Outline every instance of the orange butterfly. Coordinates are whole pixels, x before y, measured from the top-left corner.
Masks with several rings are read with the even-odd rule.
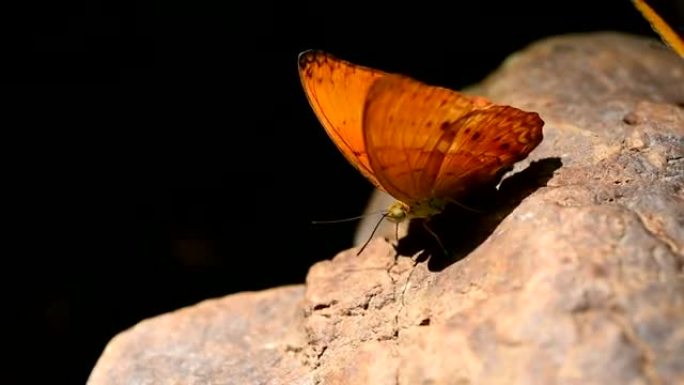
[[[483,98],[469,96],[444,88],[428,85],[402,75],[392,74],[350,63],[323,52],[310,50],[299,54],[299,75],[310,105],[329,136],[352,165],[377,187],[397,199],[383,216],[397,223],[406,219],[429,217],[442,211],[450,203],[455,203],[471,189],[493,181],[502,170],[523,159],[541,142],[543,122],[537,113],[523,111],[509,106],[495,105]]]
[[[635,6],[647,20],[651,25],[654,31],[657,32],[663,41],[682,57],[684,58],[684,38],[663,19],[645,0],[632,0]]]

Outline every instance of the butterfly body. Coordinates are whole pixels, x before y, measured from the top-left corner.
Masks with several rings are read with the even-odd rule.
[[[541,142],[543,122],[536,113],[523,111],[513,107],[494,104],[484,98],[466,95],[445,88],[428,85],[405,76],[356,65],[320,51],[305,51],[299,55],[299,69],[300,79],[311,107],[330,137],[347,159],[377,188],[388,193],[397,200],[388,209],[385,216],[396,223],[413,218],[428,218],[444,210],[448,204],[457,202],[475,188],[495,181],[501,172],[525,157]]]
[[[427,218],[438,213],[442,212],[449,202],[435,197],[420,201],[408,202],[396,201],[389,206],[387,210],[386,217],[393,222],[401,222],[407,219],[420,218]]]

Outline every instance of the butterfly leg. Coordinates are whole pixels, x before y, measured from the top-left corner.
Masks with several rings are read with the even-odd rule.
[[[448,252],[445,247],[444,245],[441,241],[438,235],[428,226],[429,218],[428,218],[423,221],[423,226],[428,233],[430,233],[435,239],[441,248],[444,254],[448,256]]]
[[[365,249],[371,241],[374,235],[382,222],[387,216],[387,214],[383,214],[382,216],[373,229],[368,239],[359,250],[356,255],[359,256]]]
[[[460,207],[466,210],[470,211],[474,213],[483,213],[484,211],[470,207],[454,199],[449,199],[448,202],[455,205]]]

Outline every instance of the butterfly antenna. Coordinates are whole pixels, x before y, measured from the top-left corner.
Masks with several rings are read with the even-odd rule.
[[[368,239],[360,249],[357,254],[357,256],[359,256],[367,246],[369,244],[373,237],[383,220],[387,217],[388,213],[385,212],[377,223],[374,227]]]
[[[315,220],[310,223],[314,224],[330,224],[348,222],[360,219],[377,214],[379,214],[383,212],[382,210],[372,212],[368,213],[358,216],[353,217],[334,220]]]

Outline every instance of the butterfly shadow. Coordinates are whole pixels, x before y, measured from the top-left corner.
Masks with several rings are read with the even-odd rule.
[[[525,198],[541,187],[545,187],[555,171],[562,166],[561,158],[553,157],[532,162],[526,169],[511,176],[502,181],[498,189],[492,186],[475,191],[463,200],[462,205],[476,210],[469,209],[455,205],[450,206],[442,213],[427,220],[421,219],[413,219],[409,225],[407,235],[399,240],[396,247],[397,255],[404,256],[419,255],[415,258],[417,263],[428,261],[428,270],[439,271],[464,258],[489,237],[503,219],[511,213],[520,203]]]

